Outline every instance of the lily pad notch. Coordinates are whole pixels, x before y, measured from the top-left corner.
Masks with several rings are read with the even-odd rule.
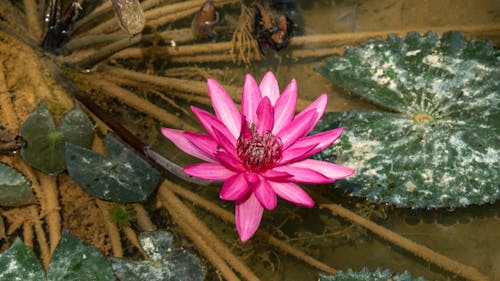
[[[42,102],[23,124],[20,130],[20,134],[24,139],[26,144],[21,150],[21,154],[24,160],[33,167],[47,174],[58,174],[66,169],[64,143],[71,143],[79,146],[88,148],[91,146],[93,134],[93,125],[88,116],[78,104],[65,114],[57,127],[53,117],[46,105]]]

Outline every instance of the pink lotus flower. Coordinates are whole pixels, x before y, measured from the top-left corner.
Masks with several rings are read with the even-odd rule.
[[[309,136],[308,135],[324,113],[327,102],[327,95],[323,94],[299,114],[294,116],[297,99],[297,83],[293,78],[281,95],[276,78],[272,73],[268,71],[259,85],[250,74],[246,76],[242,95],[241,112],[223,88],[214,79],[207,79],[208,91],[216,116],[202,109],[192,106],[192,110],[208,134],[189,132],[166,128],[162,128],[162,133],[182,150],[191,155],[208,162],[185,166],[184,171],[189,175],[203,179],[224,181],[220,194],[220,199],[236,201],[235,217],[237,230],[242,241],[248,241],[259,227],[264,208],[271,211],[277,206],[277,196],[301,206],[312,207],[315,202],[294,182],[323,184],[347,177],[354,173],[353,169],[330,163],[306,158],[330,146],[339,137],[344,129],[340,128]]]

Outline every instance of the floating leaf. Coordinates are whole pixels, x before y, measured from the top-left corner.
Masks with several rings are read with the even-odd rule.
[[[440,39],[434,32],[423,35],[411,33],[404,38],[390,36],[385,40],[374,40],[356,49],[348,49],[343,56],[335,58],[317,70],[337,84],[395,112],[367,112],[355,111],[326,114],[318,127],[322,130],[338,126],[346,128],[340,146],[326,150],[316,156],[320,159],[336,162],[357,169],[356,174],[340,184],[355,194],[377,202],[387,202],[401,206],[426,207],[452,207],[493,202],[499,198],[500,166],[500,63],[499,52],[487,41],[467,41],[458,32],[444,34]]]
[[[99,154],[87,149],[68,143],[66,147],[66,158],[68,173],[85,191],[97,197],[105,200],[123,202],[136,202],[143,201],[155,190],[160,178],[160,173],[146,161],[128,149],[117,140],[108,134],[106,137],[106,148],[109,156],[107,159]]]
[[[90,147],[92,139],[93,130],[93,126],[89,118],[80,106],[76,105],[63,117],[58,127],[56,129],[54,119],[43,102],[30,116],[26,121],[21,128],[20,134],[27,143],[21,150],[21,155],[30,165],[43,172],[49,174],[56,174],[61,172],[66,168],[64,150],[65,141],[84,147]]]
[[[146,280],[151,281],[166,281],[170,280],[201,281],[205,279],[205,273],[198,259],[181,248],[172,248],[172,234],[164,231],[156,231],[154,232],[144,232],[139,235],[140,243],[150,260],[140,261],[136,261],[112,258],[112,268],[118,278],[122,281]]]
[[[8,166],[0,162],[0,206],[18,206],[28,204],[34,201],[34,195],[30,187],[29,182],[25,179],[23,175],[17,172]]]
[[[39,262],[30,249],[27,248],[20,239],[16,239],[9,249],[0,254],[0,280],[19,281],[35,281],[46,280],[44,272]]]
[[[97,281],[115,281],[110,263],[102,254],[98,249],[91,245],[86,243],[65,231],[62,236],[54,252],[47,274],[48,280],[53,281],[64,281],[68,280],[77,281],[86,281],[90,280]]]
[[[385,281],[389,280],[396,281],[424,281],[426,280],[422,277],[415,278],[411,276],[411,274],[405,271],[403,274],[397,275],[392,275],[389,269],[384,270],[377,268],[374,272],[370,272],[367,268],[363,268],[360,272],[354,272],[351,268],[346,271],[340,271],[333,275],[328,276],[326,275],[320,274],[319,281],[381,281]]]

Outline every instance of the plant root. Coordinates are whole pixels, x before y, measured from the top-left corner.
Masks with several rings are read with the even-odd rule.
[[[431,262],[446,270],[469,280],[489,280],[486,276],[473,267],[462,264],[457,261],[453,260],[446,256],[440,254],[428,248],[387,229],[367,219],[362,217],[351,211],[337,204],[321,204],[319,207],[331,210],[332,214],[340,216],[368,229],[386,240],[402,248],[407,250],[426,261]]]
[[[59,195],[56,176],[49,176],[38,171],[38,176],[41,187],[45,198],[46,204],[46,209],[42,211],[44,211],[44,213],[48,227],[50,246],[50,252],[53,253],[61,237],[61,221],[59,199]]]
[[[121,243],[121,239],[120,232],[118,228],[115,224],[110,217],[109,212],[110,207],[108,202],[99,199],[95,199],[96,203],[100,210],[107,230],[108,236],[110,240],[111,245],[113,254],[114,257],[121,258],[123,257],[123,249]]]
[[[142,204],[138,203],[132,203],[131,205],[133,208],[136,215],[136,218],[138,226],[141,231],[155,231],[158,229],[157,228],[153,223],[150,218],[146,210]]]
[[[335,274],[337,270],[319,261],[287,243],[277,238],[265,231],[259,230],[256,235],[263,237],[268,243],[277,248],[318,269],[330,274]],[[170,189],[175,193],[208,211],[219,217],[223,220],[230,223],[235,224],[234,215],[224,209],[194,193],[187,189],[171,183],[168,187]]]
[[[211,260],[218,269],[222,271],[221,264],[215,262],[212,257],[209,257],[207,252],[211,252],[210,255],[215,252],[219,255],[232,267],[241,274],[244,279],[249,280],[259,280],[259,278],[236,256],[227,248],[205,224],[198,219],[188,207],[184,205],[180,199],[175,196],[168,186],[174,184],[165,179],[161,185],[158,192],[163,205],[171,214],[177,224],[181,226],[186,233],[193,232],[190,236],[198,247],[202,250],[209,260]],[[234,276],[227,271],[225,278],[229,280],[233,280]]]

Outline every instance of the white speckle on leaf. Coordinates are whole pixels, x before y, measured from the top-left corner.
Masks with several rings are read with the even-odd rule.
[[[404,55],[407,56],[414,56],[420,53],[422,51],[419,49],[417,50],[409,51]]]

